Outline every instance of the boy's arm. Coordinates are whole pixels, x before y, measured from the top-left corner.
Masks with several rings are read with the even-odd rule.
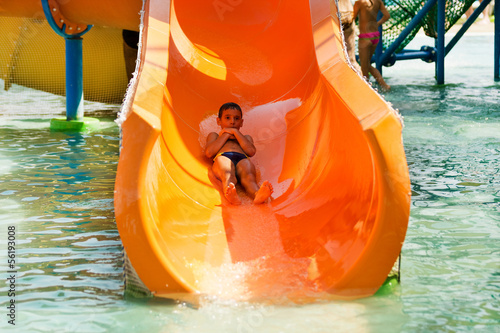
[[[224,134],[228,133],[231,135],[233,135],[246,155],[250,157],[255,155],[256,151],[256,149],[254,145],[252,137],[249,135],[244,135],[238,130],[234,128],[228,128],[223,130]]]
[[[209,158],[213,158],[220,150],[224,145],[230,136],[230,134],[226,132],[222,133],[221,133],[220,137],[216,132],[211,132],[207,137],[207,143],[205,149],[205,155]]]

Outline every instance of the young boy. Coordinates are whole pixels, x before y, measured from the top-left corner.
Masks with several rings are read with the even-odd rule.
[[[391,17],[384,4],[381,0],[357,0],[354,5],[353,14],[354,21],[359,14],[359,31],[360,31],[358,43],[359,56],[362,75],[368,79],[369,77],[369,73],[372,74],[382,89],[382,90],[386,91],[390,90],[390,86],[384,81],[381,74],[376,68],[371,65],[371,59],[376,49],[380,36],[378,28]],[[377,22],[377,17],[379,10],[384,16]]]
[[[205,153],[208,158],[213,158],[214,162],[212,169],[217,178],[222,181],[223,188],[225,196],[230,203],[236,205],[241,204],[241,201],[236,191],[235,185],[239,179],[243,187],[253,200],[256,205],[264,202],[269,198],[273,191],[272,185],[266,180],[259,188],[256,182],[256,172],[255,167],[248,157],[255,156],[256,150],[252,137],[248,135],[244,135],[239,131],[243,124],[242,112],[240,106],[235,103],[225,103],[220,108],[217,120],[217,124],[222,128],[219,133],[211,132],[207,137],[207,142]]]

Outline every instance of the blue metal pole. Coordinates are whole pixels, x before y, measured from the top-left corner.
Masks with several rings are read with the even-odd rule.
[[[66,116],[67,120],[82,120],[84,116],[83,89],[83,70],[82,37],[77,37],[75,38],[65,38],[66,44]]]
[[[432,8],[438,0],[428,0],[422,8],[413,18],[397,38],[386,50],[382,56],[381,63],[383,65],[387,63],[390,57],[402,43],[406,38],[416,27],[425,16]]]
[[[437,27],[437,32],[438,34],[436,42],[437,55],[436,66],[436,78],[438,84],[444,84],[445,48],[445,12],[446,0],[438,0]]]
[[[500,81],[500,3],[495,3],[494,9],[495,9],[494,13],[495,17],[495,23],[494,56],[494,77],[495,81]]]
[[[380,35],[380,39],[375,51],[375,61],[377,70],[382,74],[382,65],[381,58],[383,50],[383,37],[382,26],[378,27],[378,29]],[[380,20],[383,16],[383,15],[380,11],[377,16],[377,20]]]
[[[479,6],[473,13],[466,21],[462,26],[460,30],[456,33],[452,40],[447,44],[445,52],[446,56],[456,44],[458,42],[468,29],[475,21],[480,14],[484,9],[491,1],[492,0],[485,0],[481,2]]]
[[[66,121],[75,120],[80,121],[84,119],[83,88],[83,67],[82,36],[91,29],[92,25],[86,25],[84,29],[74,34],[66,32],[66,22],[60,27],[55,21],[52,15],[52,11],[58,11],[57,7],[50,8],[48,0],[41,0],[43,10],[49,24],[56,33],[65,38],[66,52]]]
[[[405,60],[420,59],[425,60],[433,58],[430,50],[428,51],[414,51],[410,52],[406,51],[407,52],[397,53],[395,56],[396,60]]]

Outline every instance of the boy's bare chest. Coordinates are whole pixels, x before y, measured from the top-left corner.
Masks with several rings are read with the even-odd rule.
[[[222,152],[233,151],[242,152],[242,149],[240,145],[237,140],[227,140],[221,150]]]

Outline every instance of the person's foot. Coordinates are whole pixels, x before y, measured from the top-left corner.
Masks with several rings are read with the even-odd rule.
[[[382,84],[384,85],[380,85],[380,88],[382,92],[387,92],[391,90],[391,86],[387,84]]]
[[[270,197],[273,192],[273,188],[270,182],[268,181],[264,181],[261,186],[259,190],[257,192],[254,199],[254,204],[260,204],[264,202]]]
[[[232,183],[228,183],[230,184],[226,187],[224,195],[229,202],[234,205],[240,205],[241,203],[241,201],[236,190],[236,188],[234,184]]]
[[[487,25],[485,24],[490,24],[490,21],[489,17],[485,17],[478,22],[480,24]]]
[[[377,79],[376,82],[378,85],[379,90],[382,92],[386,92],[390,91],[391,87],[391,86],[386,83],[385,80],[381,79]]]

